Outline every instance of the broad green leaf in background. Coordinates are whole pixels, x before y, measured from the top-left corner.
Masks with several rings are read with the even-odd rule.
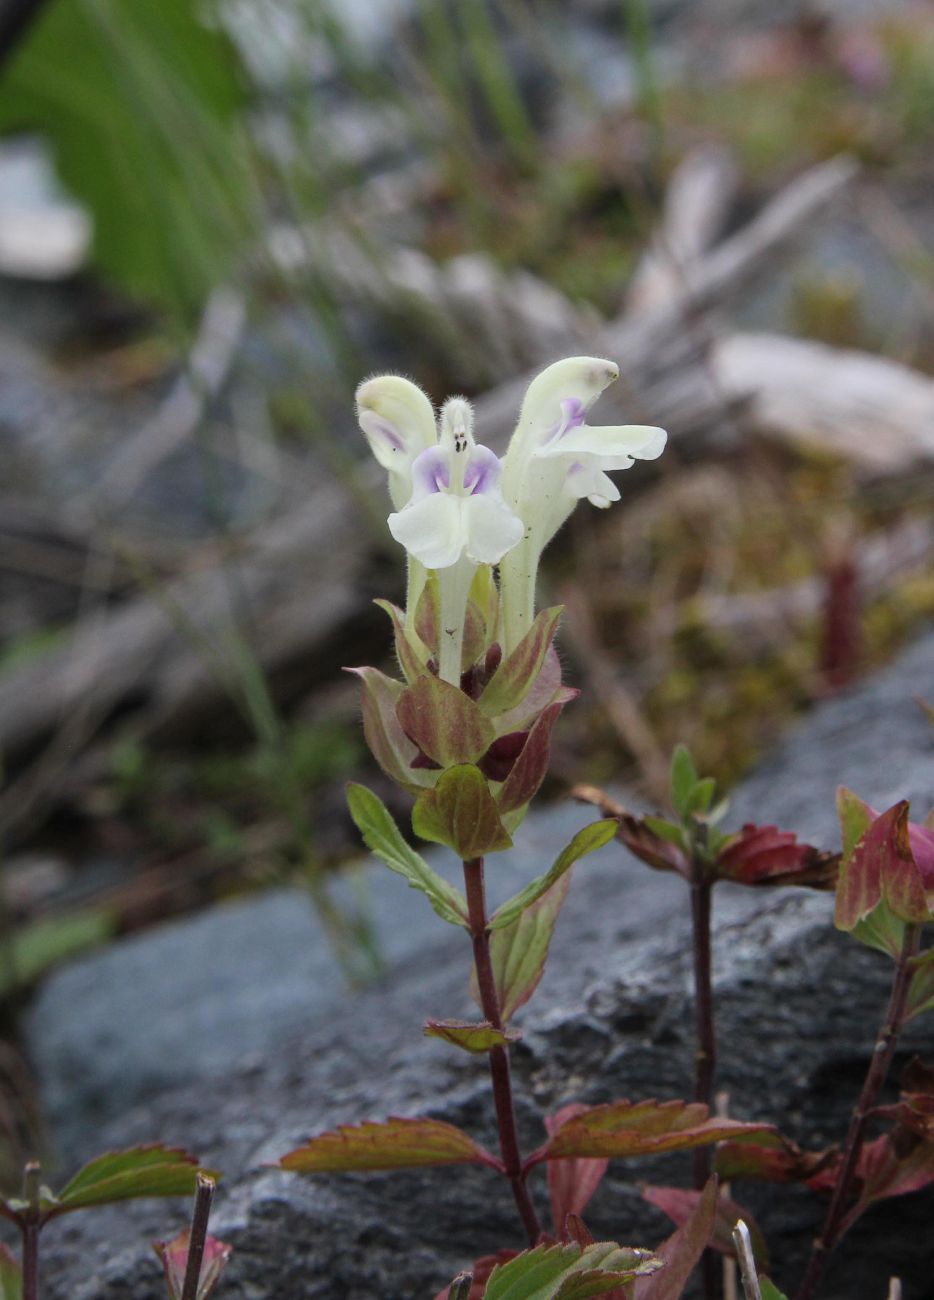
[[[318,1135],[280,1159],[279,1167],[291,1172],[307,1173],[362,1171],[379,1171],[400,1168],[476,1163],[497,1164],[493,1158],[460,1129],[441,1120],[391,1117],[383,1123],[367,1122],[354,1126],[340,1126],[337,1130]]]
[[[418,853],[407,844],[388,810],[379,798],[365,787],[356,783],[348,783],[347,798],[350,813],[366,844],[390,869],[403,876],[411,887],[424,893],[439,916],[450,923],[467,927],[467,906],[462,895],[430,867]]]
[[[171,308],[189,319],[201,306],[208,291],[230,275],[241,241],[251,227],[252,186],[240,116],[245,104],[235,51],[222,32],[204,25],[203,7],[194,0],[69,0],[46,6],[4,73],[0,98],[0,133],[27,132],[43,135],[52,147],[58,173],[65,187],[92,212],[94,228],[93,255],[100,270],[132,294]]]
[[[672,759],[670,776],[672,801],[674,809],[683,820],[690,814],[692,797],[698,781],[698,775],[692,758],[689,751],[682,743],[675,747]]]
[[[156,1196],[191,1195],[195,1190],[199,1167],[196,1158],[181,1149],[157,1144],[108,1153],[96,1158],[83,1167],[60,1192],[47,1214],[52,1217],[76,1210],[134,1198]]]
[[[498,908],[491,919],[490,928],[494,932],[509,926],[529,907],[545,894],[569,869],[579,859],[610,842],[615,836],[618,824],[616,820],[611,818],[589,824],[580,830],[562,851],[548,872],[537,878],[512,898]]]
[[[116,923],[115,916],[106,909],[80,911],[41,918],[18,929],[10,936],[6,953],[0,955],[0,996],[7,995],[16,988],[30,986],[53,965],[90,948],[98,946],[112,937]]]
[[[614,1243],[598,1242],[583,1248],[577,1244],[535,1247],[493,1270],[484,1292],[484,1300],[578,1300],[616,1290],[638,1277],[650,1274],[662,1265],[650,1251],[618,1246]]]

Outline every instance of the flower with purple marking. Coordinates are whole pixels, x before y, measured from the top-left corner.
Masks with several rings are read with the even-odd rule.
[[[440,425],[440,442],[419,454],[412,465],[413,494],[403,509],[389,516],[388,525],[393,536],[426,568],[440,570],[453,566],[464,556],[475,564],[497,564],[506,552],[518,543],[524,532],[522,521],[505,503],[500,488],[502,467],[498,457],[489,449],[473,441],[471,408],[467,402],[456,397],[444,405]]]

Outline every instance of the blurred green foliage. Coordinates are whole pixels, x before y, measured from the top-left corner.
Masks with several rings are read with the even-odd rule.
[[[40,132],[52,145],[60,180],[92,212],[94,228],[93,254],[99,268],[135,296],[154,302],[187,320],[202,306],[206,291],[229,274],[250,224],[252,185],[240,115],[246,101],[234,49],[224,34],[203,24],[195,0],[68,0],[48,6],[5,72],[0,107],[0,132]]]

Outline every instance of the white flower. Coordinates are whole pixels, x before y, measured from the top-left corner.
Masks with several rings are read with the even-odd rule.
[[[420,388],[408,380],[396,375],[383,375],[360,383],[356,393],[357,420],[376,459],[388,472],[390,495],[394,505],[400,509],[411,496],[413,463],[421,452],[435,444],[437,439],[434,411],[430,400]]]
[[[453,397],[442,410],[439,444],[421,452],[412,463],[413,495],[402,510],[388,517],[390,532],[424,567],[439,570],[450,567],[464,556],[475,564],[495,564],[523,537],[523,521],[507,507],[500,489],[502,464],[491,450],[473,441],[471,408],[465,400]]]
[[[506,501],[522,518],[526,526],[525,538],[504,559],[501,574],[507,652],[515,646],[532,622],[538,565],[544,548],[584,496],[595,506],[606,507],[621,494],[606,472],[629,468],[636,459],[656,459],[665,447],[666,433],[658,427],[641,425],[591,427],[586,423],[587,411],[606,387],[618,377],[618,367],[608,360],[578,356],[554,363],[532,381],[523,402],[519,420],[504,461],[503,494]]]

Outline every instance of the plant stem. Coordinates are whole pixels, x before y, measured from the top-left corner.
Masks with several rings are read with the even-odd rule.
[[[198,1289],[201,1273],[210,1213],[216,1184],[213,1179],[199,1172],[197,1179],[197,1186],[188,1242],[188,1251],[181,1300],[197,1300]]]
[[[839,1171],[821,1234],[815,1241],[805,1275],[795,1300],[809,1300],[822,1277],[828,1258],[845,1230],[845,1215],[848,1200],[857,1169],[867,1123],[889,1071],[903,1022],[906,1001],[911,979],[910,960],[917,953],[920,937],[920,924],[908,923],[905,927],[901,950],[897,960],[888,1004],[860,1095],[851,1117]]]
[[[713,1099],[713,1086],[716,1058],[716,1045],[711,970],[711,918],[712,884],[707,877],[704,864],[699,853],[695,852],[691,885],[692,925],[692,940],[694,969],[696,1038],[694,1100],[710,1107]],[[705,1187],[711,1172],[711,1151],[708,1146],[695,1149],[693,1157],[693,1185],[698,1192]],[[713,1251],[708,1248],[702,1256],[703,1289],[706,1300],[712,1300],[716,1293],[716,1262]]]
[[[490,1072],[505,1176],[509,1179],[518,1210],[531,1245],[535,1244],[541,1232],[539,1220],[527,1188],[517,1133],[508,1051],[504,1046],[495,1046],[489,1052]],[[463,862],[468,915],[479,991],[484,1016],[494,1028],[504,1029],[490,954],[490,940],[486,910],[483,858]]]
[[[22,1300],[38,1300],[39,1292],[39,1235],[41,1224],[39,1203],[41,1168],[38,1162],[30,1161],[25,1165],[23,1177],[23,1199],[27,1204],[20,1221],[22,1240]]]

